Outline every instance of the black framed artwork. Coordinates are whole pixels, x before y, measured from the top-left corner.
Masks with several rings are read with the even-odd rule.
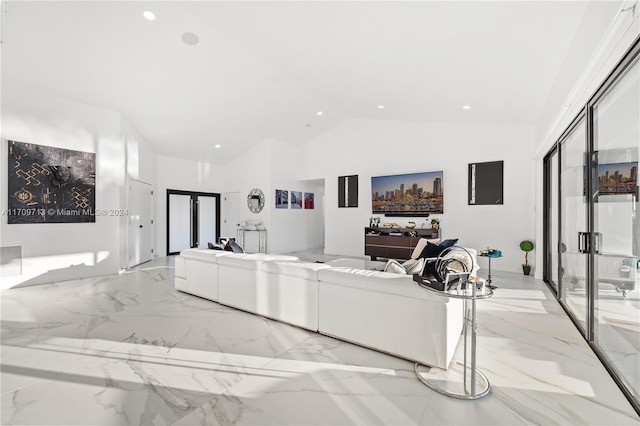
[[[470,163],[468,167],[468,205],[503,205],[503,184],[504,161],[494,161],[492,162]]]
[[[95,223],[96,154],[54,147],[8,140],[8,224],[59,223]]]
[[[338,176],[338,207],[358,207],[358,175],[352,175],[348,176]]]

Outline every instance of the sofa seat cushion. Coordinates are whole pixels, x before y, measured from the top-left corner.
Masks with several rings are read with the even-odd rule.
[[[318,271],[322,269],[327,269],[332,267],[321,263],[299,262],[293,261],[276,260],[262,263],[259,268],[264,272],[289,276],[300,278],[308,280],[317,281],[318,277]]]
[[[253,254],[248,254],[232,253],[226,252],[230,254],[230,255],[218,258],[218,264],[233,267],[240,269],[260,271],[260,265],[264,262],[278,260],[297,261],[298,257],[283,255],[272,255],[259,253]]]
[[[216,263],[218,258],[232,254],[231,252],[227,252],[218,250],[191,248],[182,251],[179,255],[187,259],[194,259],[207,262]]]
[[[358,269],[337,267],[337,268],[325,269],[318,271],[318,281],[322,282],[349,287],[407,297],[424,300],[437,301],[446,304],[449,298],[435,294],[429,293],[429,291],[422,288],[414,281],[411,275],[401,275],[393,273],[378,271],[367,271]]]

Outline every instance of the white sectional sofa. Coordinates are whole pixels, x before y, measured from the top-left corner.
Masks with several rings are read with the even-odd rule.
[[[182,252],[175,260],[175,285],[176,289],[217,302],[219,300],[218,269],[218,265],[217,261],[219,257],[230,255],[232,252],[224,251],[206,250],[190,249]]]
[[[463,325],[462,300],[449,298],[428,292],[417,285],[410,276],[390,273],[339,267],[319,271],[319,333],[335,337],[428,365],[446,369],[451,361],[458,343]]]
[[[460,337],[463,325],[463,301],[431,293],[421,288],[413,281],[411,276],[343,267],[332,267],[326,264],[303,262],[292,256],[257,254],[240,254],[212,250],[188,249],[176,257],[175,287],[179,290],[236,308],[424,364],[445,369],[449,366]]]
[[[313,330],[317,323],[317,318],[307,315],[295,305],[302,306],[317,305],[317,288],[314,292],[308,288],[296,286],[285,274],[277,275],[278,280],[274,280],[267,267],[272,261],[296,261],[297,257],[259,254],[236,254],[236,255],[219,257],[219,302],[225,305]],[[289,305],[285,304],[289,300]]]

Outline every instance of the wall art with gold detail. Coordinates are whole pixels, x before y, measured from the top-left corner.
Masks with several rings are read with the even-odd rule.
[[[8,160],[8,207],[7,211],[9,224],[45,223],[76,223],[95,222],[95,153],[84,152],[20,142],[8,140],[9,153]]]

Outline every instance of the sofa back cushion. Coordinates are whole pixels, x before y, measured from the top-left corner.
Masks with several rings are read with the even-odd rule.
[[[326,284],[336,285],[380,293],[385,293],[394,295],[433,301],[444,304],[448,303],[450,299],[447,297],[435,294],[422,288],[413,280],[412,276],[404,274],[397,274],[380,271],[367,271],[358,269],[341,267],[335,267],[318,271],[318,278],[320,287]]]
[[[214,263],[218,263],[218,259],[221,257],[227,256],[233,253],[220,250],[201,249],[197,248],[192,249],[186,249],[181,252],[180,257],[187,259],[195,259],[200,261]]]
[[[262,263],[260,266],[261,271],[269,273],[282,275],[300,278],[313,281],[317,281],[318,277],[318,271],[322,269],[327,269],[332,267],[321,263],[316,263],[292,261],[280,260],[274,260]]]
[[[229,256],[220,257],[218,260],[218,264],[242,269],[260,271],[260,265],[265,262],[275,260],[282,260],[295,261],[299,259],[293,256],[261,254],[260,253],[252,254],[231,253]]]

